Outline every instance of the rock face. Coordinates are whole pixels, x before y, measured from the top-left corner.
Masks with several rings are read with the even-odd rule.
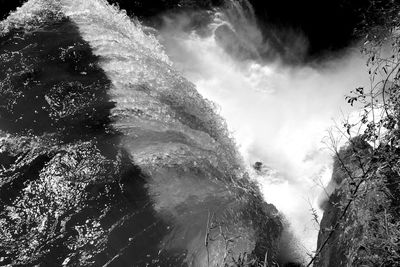
[[[243,171],[233,143],[228,137],[223,120],[214,112],[213,105],[202,98],[191,84],[174,71],[154,38],[143,33],[140,25],[103,1],[48,1],[32,0],[0,23],[0,181],[0,265],[27,266],[216,266],[241,264],[247,266],[261,262],[268,251],[269,264],[276,260],[282,224],[275,208],[263,201],[256,185],[251,182]]]
[[[399,163],[398,159],[392,162],[382,157],[373,157],[371,146],[360,139],[355,138],[349,146],[342,149],[335,160],[332,180],[338,186],[325,204],[325,208],[318,239],[318,254],[314,266],[332,267],[339,266],[398,266],[400,262],[399,203],[399,191],[398,182],[400,177],[395,170]],[[383,155],[398,155],[398,151],[393,154],[393,151],[386,151],[386,147],[378,148]]]

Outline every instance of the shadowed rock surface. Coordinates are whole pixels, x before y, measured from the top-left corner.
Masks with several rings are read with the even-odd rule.
[[[399,230],[399,189],[398,185],[399,175],[396,170],[399,165],[398,156],[392,157],[392,162],[386,157],[372,157],[372,147],[360,138],[354,138],[351,145],[341,149],[335,160],[332,179],[337,184],[337,189],[333,192],[325,206],[318,239],[318,247],[320,251],[314,265],[318,267],[355,266],[398,266],[400,261]],[[378,148],[386,155],[398,155],[400,151],[385,151],[386,147]],[[356,187],[358,193],[354,193]]]

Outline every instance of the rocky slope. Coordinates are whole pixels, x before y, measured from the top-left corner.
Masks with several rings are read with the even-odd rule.
[[[380,156],[373,150],[371,146],[360,138],[355,138],[348,146],[340,151],[335,160],[332,182],[336,184],[336,189],[325,204],[323,217],[321,221],[321,227],[318,239],[318,254],[314,266],[332,267],[337,266],[400,266],[400,224],[399,215],[400,205],[399,196],[400,190],[399,183],[400,177],[397,171],[400,165],[399,156],[399,151],[390,151],[390,147],[382,147],[378,149]],[[395,155],[390,160],[386,155]]]

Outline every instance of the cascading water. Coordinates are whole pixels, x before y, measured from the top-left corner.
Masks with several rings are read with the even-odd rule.
[[[185,13],[164,14],[162,27],[156,30],[147,28],[104,0],[30,0],[0,24],[0,165],[0,265],[78,266],[246,266],[305,261],[307,253],[315,249],[318,228],[312,222],[311,206],[318,208],[322,188],[330,178],[331,157],[321,143],[326,129],[338,115],[337,108],[341,106],[346,92],[366,80],[360,59],[351,50],[339,58],[326,60],[310,66],[290,66],[283,64],[258,27],[253,8],[246,0],[226,2],[221,8],[202,13],[199,25],[191,21],[199,19],[199,14]],[[290,48],[280,48],[286,58],[306,50],[304,38],[294,37]]]
[[[1,164],[0,205],[0,263],[14,265],[89,266],[219,266],[240,264],[272,264],[278,260],[282,223],[275,207],[264,202],[257,187],[248,177],[234,143],[228,135],[224,120],[215,111],[215,106],[200,95],[194,85],[176,72],[156,39],[144,33],[141,25],[103,0],[78,1],[74,0],[30,0],[0,24],[2,70],[0,93]]]
[[[160,39],[174,64],[188,79],[194,83],[201,94],[219,105],[220,114],[226,119],[228,127],[237,143],[252,177],[259,182],[264,196],[267,201],[276,205],[289,221],[290,229],[299,240],[298,244],[291,239],[290,250],[296,258],[299,253],[303,257],[315,250],[319,227],[314,222],[312,208],[322,215],[319,205],[325,194],[324,188],[331,178],[331,155],[324,142],[329,127],[342,119],[339,106],[345,114],[344,95],[353,88],[369,83],[363,67],[363,60],[356,51],[349,50],[339,58],[327,59],[315,65],[303,66],[289,66],[281,63],[279,57],[270,57],[276,54],[259,29],[250,4],[246,1],[228,1],[224,8],[216,10],[211,23],[201,28],[188,31],[186,26],[194,15],[189,13],[166,15],[164,26],[160,33]],[[293,53],[300,53],[306,50],[305,43],[301,37],[294,36],[291,51],[287,51],[286,57]],[[256,162],[262,163],[257,170],[253,170]]]

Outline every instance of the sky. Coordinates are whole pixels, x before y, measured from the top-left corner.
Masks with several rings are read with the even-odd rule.
[[[269,34],[273,32],[277,35],[276,39],[281,39],[275,45],[290,45],[291,40],[290,36],[285,35],[289,29],[295,33],[304,35],[308,42],[308,51],[307,60],[314,60],[329,54],[333,52],[337,52],[352,45],[355,39],[354,36],[355,29],[359,28],[371,2],[370,0],[304,0],[300,1],[296,0],[265,1],[261,0],[249,0],[253,6],[257,17],[259,19],[262,30]]]

